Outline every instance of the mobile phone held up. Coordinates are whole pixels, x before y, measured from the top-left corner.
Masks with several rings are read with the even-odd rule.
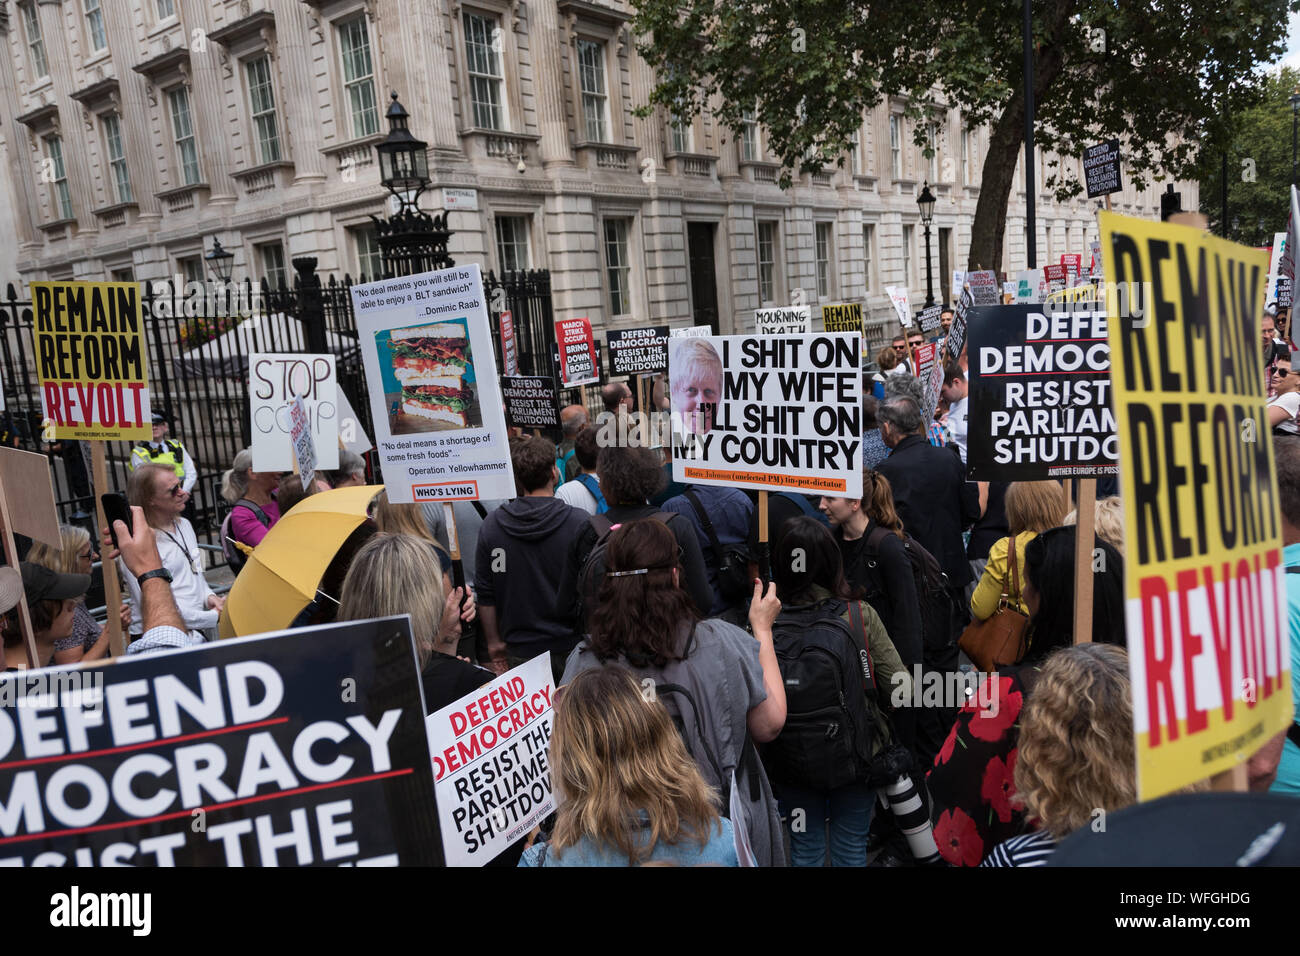
[[[126,526],[129,534],[133,534],[131,510],[124,495],[120,493],[110,493],[101,495],[101,501],[112,539],[115,547],[121,549],[114,528],[114,521],[122,520]]]

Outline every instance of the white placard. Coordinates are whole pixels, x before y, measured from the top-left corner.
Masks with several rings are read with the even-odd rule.
[[[332,471],[338,467],[340,412],[335,356],[327,354],[277,353],[254,353],[249,360],[250,410],[252,442],[253,470],[287,472],[293,468],[292,444],[288,439],[292,429],[290,406],[295,395],[302,400],[317,455],[316,468]]]
[[[811,309],[805,306],[761,309],[755,311],[755,333],[761,335],[805,334],[811,332]]]
[[[670,338],[701,337],[707,337],[712,335],[713,331],[711,326],[697,326],[670,330]]]
[[[909,327],[914,323],[910,307],[910,293],[908,289],[899,287],[887,286],[886,291],[890,298],[891,302],[900,321],[904,326]]]
[[[290,437],[300,476],[301,486],[304,490],[309,489],[314,479],[317,465],[317,455],[311,427],[305,405],[301,397],[296,395],[291,400],[289,405],[291,426]]]

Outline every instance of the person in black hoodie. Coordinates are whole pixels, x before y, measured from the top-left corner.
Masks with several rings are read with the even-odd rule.
[[[475,557],[475,577],[482,630],[494,668],[501,672],[549,651],[557,686],[568,654],[577,641],[574,625],[574,603],[561,588],[561,577],[574,540],[586,526],[587,514],[553,497],[558,475],[555,444],[543,438],[525,436],[511,440],[511,457],[519,496],[488,515],[479,531]]]
[[[597,518],[605,518],[613,526],[662,513],[659,508],[647,503],[665,487],[666,479],[657,454],[649,448],[637,446],[610,446],[600,449],[597,465],[600,488],[610,508],[603,516],[584,517],[584,525],[573,544],[566,563],[560,591],[572,605],[578,605],[583,565],[600,538]],[[681,585],[702,615],[707,614],[712,605],[713,595],[698,538],[692,525],[678,515],[668,513],[661,517],[675,536],[681,552],[683,573]],[[579,630],[585,632],[585,621],[578,621]],[[589,615],[592,609],[584,608],[584,614]]]

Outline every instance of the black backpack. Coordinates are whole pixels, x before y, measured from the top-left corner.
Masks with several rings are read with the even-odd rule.
[[[231,527],[231,522],[234,509],[238,507],[244,507],[250,510],[263,526],[269,528],[271,524],[271,520],[261,507],[246,498],[241,498],[234,504],[222,523],[220,531],[222,550],[232,571],[237,575],[247,561],[246,555],[234,544]]]
[[[752,558],[747,548],[741,544],[721,544],[711,520],[693,488],[687,487],[683,494],[691,504],[705,531],[713,557],[716,571],[718,588],[724,600],[733,605],[745,602],[752,597],[753,585],[748,566]]]
[[[923,650],[934,651],[946,649],[953,643],[953,600],[948,585],[948,577],[932,554],[905,532],[903,540],[904,550],[911,564],[919,605]],[[873,566],[879,559],[880,541],[893,532],[876,524],[869,533],[865,544],[864,557]]]
[[[591,550],[581,564],[578,574],[578,621],[580,627],[585,627],[586,620],[591,610],[597,606],[599,592],[605,569],[605,556],[609,537],[615,525],[606,514],[602,513],[589,516],[589,522],[597,532],[598,537]],[[651,517],[662,522],[673,530],[671,519],[677,516],[673,513],[655,512]]]
[[[842,618],[847,606],[834,598],[816,605],[783,608],[773,627],[774,646],[787,698],[787,719],[779,736],[764,747],[763,758],[771,778],[778,781],[824,791],[867,780],[877,728],[868,713],[866,688],[875,693],[869,655]]]

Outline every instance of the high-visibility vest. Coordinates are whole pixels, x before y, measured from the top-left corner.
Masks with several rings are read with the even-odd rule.
[[[185,478],[183,445],[177,440],[167,439],[159,445],[149,442],[135,446],[132,450],[132,470],[140,464],[150,464],[163,465],[172,467],[177,478]]]

